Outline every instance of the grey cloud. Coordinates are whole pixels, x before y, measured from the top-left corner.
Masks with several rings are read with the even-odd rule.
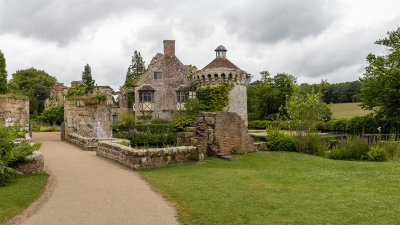
[[[156,1],[144,1],[118,0],[111,1],[103,0],[92,0],[88,1],[72,0],[37,0],[33,1],[25,0],[23,1],[7,0],[1,2],[0,11],[0,34],[9,33],[14,33],[26,37],[26,36],[41,39],[48,41],[55,41],[62,44],[66,44],[79,34],[87,25],[99,20],[104,19],[111,15],[125,12],[127,10],[133,8],[148,8]]]
[[[271,44],[284,40],[300,40],[308,36],[316,36],[325,30],[333,21],[339,11],[335,10],[335,6],[332,1],[322,0],[307,0],[299,1],[283,0],[279,1],[267,0],[251,1],[251,4],[233,6],[226,11],[226,29],[233,34],[238,34],[240,38],[251,41]]]

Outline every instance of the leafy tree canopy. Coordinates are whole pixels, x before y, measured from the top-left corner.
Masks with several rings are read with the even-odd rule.
[[[44,109],[44,105],[45,99],[50,96],[50,87],[54,85],[57,81],[55,77],[51,76],[43,70],[38,70],[34,68],[28,68],[30,69],[20,70],[16,71],[16,73],[12,74],[12,78],[9,83],[9,91],[14,94],[21,94],[29,97],[30,103],[30,111],[31,115],[36,115],[41,113]]]
[[[194,65],[190,64],[191,65],[186,65],[187,69],[192,73],[196,72],[197,70],[198,72],[198,68]]]
[[[300,88],[297,85],[294,90],[293,95],[287,100],[285,108],[286,109],[289,121],[289,125],[292,130],[311,131],[315,130],[318,122],[325,121],[329,120],[332,114],[327,104],[323,102],[322,97],[322,93],[318,92],[306,93],[302,92]]]
[[[128,68],[126,76],[126,79],[124,84],[123,87],[133,87],[139,77],[144,73],[145,69],[145,63],[140,53],[136,50],[135,49],[134,54],[131,59],[131,64]]]
[[[0,94],[5,94],[7,91],[7,76],[6,65],[6,61],[3,53],[0,49]]]
[[[376,41],[375,44],[385,46],[387,50],[387,54],[383,56],[377,56],[373,54],[369,54],[366,61],[370,64],[365,69],[364,77],[360,79],[363,85],[360,96],[362,103],[362,107],[366,109],[374,110],[380,115],[391,118],[400,117],[400,27],[394,31],[388,32],[386,38]]]

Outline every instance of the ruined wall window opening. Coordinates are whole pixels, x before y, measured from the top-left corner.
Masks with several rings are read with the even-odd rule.
[[[161,80],[162,78],[162,72],[154,72],[154,80]]]
[[[184,103],[185,99],[189,98],[189,91],[178,91],[177,94],[177,102],[180,103]]]
[[[139,94],[139,101],[142,102],[154,102],[154,91],[140,91]]]

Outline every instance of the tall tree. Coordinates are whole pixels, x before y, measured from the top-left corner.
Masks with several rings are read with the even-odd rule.
[[[269,71],[261,71],[260,73],[261,77],[261,81],[266,82],[268,79],[270,75]]]
[[[3,53],[0,49],[0,94],[5,94],[7,91],[7,76],[6,65],[6,61]]]
[[[135,49],[134,54],[131,59],[131,64],[128,68],[126,76],[125,85],[124,83],[123,87],[132,87],[136,82],[139,77],[144,73],[145,69],[145,63],[140,53],[136,50]]]
[[[31,68],[23,70],[18,70],[13,74],[8,86],[11,93],[20,94],[28,96],[30,101],[30,111],[31,115],[35,115],[39,114],[43,111],[44,107],[44,103],[45,99],[49,97],[50,93],[50,87],[54,85],[57,81],[55,77],[51,76],[43,70],[38,70],[34,68]]]
[[[387,54],[383,56],[377,56],[371,53],[366,57],[369,64],[365,69],[364,77],[360,79],[363,85],[360,96],[362,103],[362,107],[368,109],[377,111],[380,115],[391,118],[400,118],[400,27],[394,31],[388,32],[386,38],[376,41],[375,44],[385,46],[387,50]]]
[[[91,67],[87,63],[84,67],[84,71],[82,73],[82,83],[87,86],[87,91],[88,93],[92,93],[94,88],[95,80],[93,80],[91,72]]]

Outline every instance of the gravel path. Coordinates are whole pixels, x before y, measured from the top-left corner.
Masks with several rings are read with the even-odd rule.
[[[39,141],[43,143],[41,150],[44,156],[47,170],[55,178],[55,187],[51,196],[35,214],[25,220],[22,224],[38,224],[42,225],[51,224],[162,224],[178,224],[175,217],[176,213],[173,207],[159,195],[153,191],[149,185],[139,177],[137,173],[122,166],[96,156],[94,152],[84,151],[74,145],[60,141],[60,133],[35,133],[32,141]]]

